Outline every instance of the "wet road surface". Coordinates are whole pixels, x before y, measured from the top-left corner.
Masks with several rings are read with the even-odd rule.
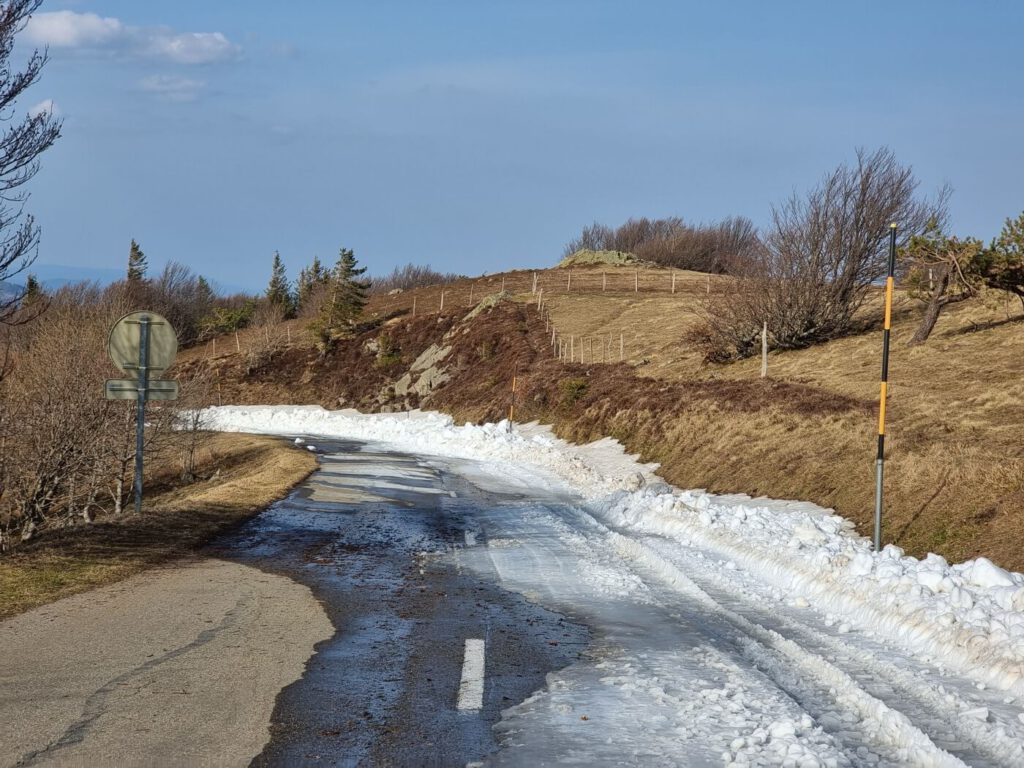
[[[252,764],[262,766],[305,765],[465,765],[482,760],[497,749],[492,728],[504,710],[544,687],[546,674],[575,662],[585,651],[589,637],[582,625],[503,589],[479,570],[464,572],[452,552],[486,545],[485,536],[472,521],[484,510],[517,502],[517,495],[480,489],[466,478],[412,456],[371,450],[354,443],[315,441],[322,460],[321,469],[290,496],[214,546],[216,555],[288,577],[309,587],[324,606],[337,632],[319,645],[302,678],[282,691],[273,712],[270,742]],[[467,639],[484,640],[485,672],[481,709],[457,709]]]

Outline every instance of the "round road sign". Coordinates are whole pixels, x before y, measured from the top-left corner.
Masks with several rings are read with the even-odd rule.
[[[156,378],[173,364],[177,351],[177,337],[170,323],[159,314],[148,311],[137,311],[128,314],[118,320],[110,331],[107,348],[111,359],[115,366],[130,377],[137,378],[140,348],[141,320],[145,317],[149,319],[149,378]]]

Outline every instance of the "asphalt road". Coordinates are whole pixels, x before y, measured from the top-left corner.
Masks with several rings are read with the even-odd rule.
[[[545,674],[577,661],[588,643],[587,631],[580,625],[495,585],[498,581],[463,572],[451,552],[484,544],[472,522],[482,509],[512,500],[508,496],[478,488],[465,478],[411,456],[367,451],[354,445],[317,443],[324,466],[295,493],[216,546],[218,556],[290,578],[309,587],[322,603],[335,628],[334,636],[318,645],[303,677],[280,692],[271,720],[271,739],[254,762],[255,766],[336,765],[464,766],[484,759],[498,748],[492,728],[504,710],[545,685]],[[479,706],[459,707],[467,640],[483,640],[484,671]]]
[[[170,765],[209,766],[245,765],[261,751],[269,736],[266,726],[279,690],[299,677],[316,643],[332,634],[331,624],[309,590],[290,580],[235,563],[206,559],[148,572],[111,586],[68,598],[0,623],[0,765],[139,766]]]

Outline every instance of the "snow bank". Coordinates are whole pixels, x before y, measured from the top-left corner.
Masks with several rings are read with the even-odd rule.
[[[607,439],[587,446],[572,446],[552,436],[547,429],[530,425],[510,430],[508,423],[457,426],[450,417],[434,413],[362,415],[354,411],[327,411],[317,406],[212,407],[203,413],[203,424],[217,430],[359,439],[409,451],[457,458],[510,462],[556,475],[590,501],[590,510],[614,529],[662,535],[715,552],[774,585],[861,630],[873,632],[985,684],[1024,695],[1024,575],[1003,570],[985,558],[952,565],[936,554],[918,561],[892,545],[873,553],[869,541],[855,533],[851,522],[810,503],[713,495],[700,490],[677,491],[656,479],[652,465],[640,465],[615,442]]]

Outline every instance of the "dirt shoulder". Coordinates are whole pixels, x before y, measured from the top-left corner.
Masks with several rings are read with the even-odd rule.
[[[0,620],[73,594],[119,581],[144,570],[193,553],[217,535],[237,525],[281,497],[316,468],[316,457],[279,439],[246,435],[212,435],[201,450],[199,469],[206,480],[178,487],[164,486],[148,495],[142,516],[128,514],[61,531],[51,531],[0,560]]]

